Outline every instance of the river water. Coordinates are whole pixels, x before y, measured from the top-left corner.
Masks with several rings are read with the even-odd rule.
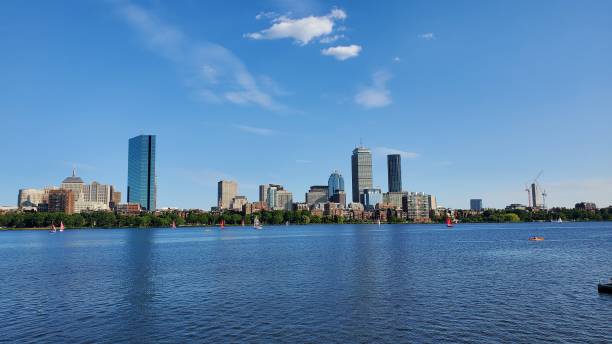
[[[460,224],[450,230],[438,225],[325,225],[267,227],[261,231],[237,227],[220,230],[216,228],[69,230],[52,234],[45,231],[0,231],[0,341],[23,342],[293,342],[325,343],[340,342],[405,342],[534,343],[541,342],[612,343],[612,295],[599,295],[596,289],[597,280],[612,277],[612,223],[532,223],[528,224]],[[544,242],[531,242],[526,239],[534,234],[546,237]]]

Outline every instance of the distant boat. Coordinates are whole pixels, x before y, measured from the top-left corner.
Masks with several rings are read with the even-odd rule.
[[[288,226],[289,226],[290,222],[288,221],[286,221],[285,225]]]
[[[381,222],[380,217],[377,221],[378,226],[382,225],[381,224]]]
[[[220,228],[223,229],[224,229],[225,225],[224,219],[222,218],[220,222]]]
[[[451,217],[447,217],[446,222],[446,224],[448,228],[452,228],[454,226],[450,218]]]
[[[63,232],[65,228],[63,222],[63,220],[60,224],[60,228],[59,231],[62,232]]]
[[[171,225],[171,227],[172,229],[176,229],[176,224],[174,220]]]
[[[605,293],[612,294],[612,278],[606,283],[607,282],[598,283],[598,292],[601,293]]]
[[[560,216],[557,221],[558,223],[562,223],[563,221]]]
[[[245,225],[244,217],[241,222],[241,226],[244,227]]]
[[[254,229],[259,230],[263,229],[263,226],[261,225],[259,220],[258,217],[255,217],[253,223]]]
[[[53,233],[55,233],[57,231],[55,226],[56,225],[52,224],[50,232]]]
[[[528,239],[530,241],[544,241],[544,237],[537,236],[533,236]]]

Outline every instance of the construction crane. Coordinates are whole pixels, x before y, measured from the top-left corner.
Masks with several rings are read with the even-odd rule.
[[[539,193],[542,197],[542,207],[546,209],[546,205],[545,200],[547,196],[547,194],[545,190],[541,188],[541,187],[538,181],[541,176],[543,172],[543,170],[542,169],[534,179],[532,183],[531,192],[532,204],[533,202],[533,208],[538,208],[537,197]]]
[[[528,182],[525,186],[524,192],[525,191],[527,192],[528,200],[528,207],[531,208],[531,192],[528,184]]]

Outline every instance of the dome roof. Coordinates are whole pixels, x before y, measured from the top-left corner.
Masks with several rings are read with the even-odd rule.
[[[84,183],[82,179],[80,177],[76,176],[75,170],[73,168],[72,176],[70,176],[64,179],[62,183],[62,184],[73,183],[79,183],[83,184]]]

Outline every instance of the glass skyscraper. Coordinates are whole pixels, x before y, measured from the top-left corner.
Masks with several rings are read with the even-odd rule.
[[[372,188],[373,183],[372,178],[372,156],[371,151],[367,148],[361,146],[354,149],[351,160],[352,170],[352,201],[359,204],[364,189]]]
[[[335,194],[340,191],[344,191],[344,180],[342,176],[338,171],[334,171],[330,176],[328,180],[328,196],[331,197]]]
[[[402,192],[401,169],[401,155],[397,154],[387,155],[388,179],[388,184],[389,192]]]
[[[148,211],[152,211],[156,209],[156,184],[155,163],[156,135],[140,135],[129,140],[128,165],[128,176],[127,203],[139,203],[142,208]]]

